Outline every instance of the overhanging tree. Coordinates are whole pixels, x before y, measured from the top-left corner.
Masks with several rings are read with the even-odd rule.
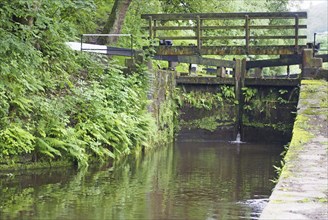
[[[125,17],[132,0],[115,0],[115,1],[110,14],[109,15],[105,25],[102,31],[102,34],[120,34],[121,32]],[[114,44],[118,41],[118,37],[112,37],[108,38],[100,37],[96,40],[98,44]]]

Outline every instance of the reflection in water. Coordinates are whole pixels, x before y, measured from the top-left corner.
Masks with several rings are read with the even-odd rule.
[[[114,169],[106,168],[91,169],[87,172],[76,172],[64,169],[40,171],[29,174],[0,175],[0,219],[233,219],[244,218],[249,219],[256,218],[263,208],[271,192],[273,185],[269,180],[274,178],[274,171],[272,166],[279,161],[280,145],[272,146],[210,142],[201,143],[193,142],[181,142],[169,147],[164,147],[141,158],[127,159],[119,164],[116,164]]]

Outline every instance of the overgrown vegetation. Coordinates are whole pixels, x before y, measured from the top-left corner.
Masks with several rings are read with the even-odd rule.
[[[232,86],[222,85],[219,89],[217,93],[198,91],[184,92],[180,90],[178,90],[176,98],[176,100],[179,106],[188,105],[195,108],[202,109],[210,110],[224,105],[224,103],[229,104],[233,104],[231,105],[237,104],[235,97],[234,87]]]
[[[293,121],[285,121],[293,119],[290,116],[291,112],[296,111],[296,108],[298,96],[298,91],[297,87],[292,90],[274,88],[272,89],[266,89],[257,90],[259,89],[244,87],[246,88],[242,88],[244,100],[243,106],[244,110],[243,119],[243,124],[247,126],[258,127],[269,127],[275,130],[285,132],[291,131],[293,127]],[[295,109],[293,111],[293,104]]]
[[[32,161],[50,161],[66,158],[80,166],[87,166],[91,159],[104,160],[111,158],[116,158],[129,153],[138,146],[147,146],[155,129],[153,119],[146,109],[147,101],[146,93],[148,80],[144,69],[140,67],[137,72],[126,75],[122,75],[122,68],[114,62],[99,56],[75,53],[65,46],[65,42],[84,30],[88,26],[87,22],[95,6],[93,1],[69,1],[65,3],[56,1],[43,1],[16,0],[12,1],[1,1],[0,6],[0,63],[0,160],[4,163],[13,163],[28,159]]]
[[[193,115],[193,111],[197,112],[196,116],[197,115],[202,117],[197,117],[191,120],[189,119],[184,120],[181,116],[178,124],[182,127],[190,129],[196,129],[198,128],[207,130],[212,131],[216,130],[219,126],[233,125],[236,121],[235,111],[235,107],[238,102],[235,97],[234,86],[222,85],[217,90],[217,92],[209,92],[198,90],[193,91],[189,92],[185,92],[181,89],[177,89],[176,101],[181,109],[187,109],[188,114]]]
[[[298,96],[298,89],[271,88],[267,89],[263,88],[245,87],[242,90],[242,99],[240,104],[242,105],[242,124],[247,127],[262,128],[269,128],[287,134],[293,129],[293,117],[291,114],[292,111],[296,111],[296,107]],[[185,128],[192,129],[200,128],[205,130],[214,131],[220,126],[234,125],[237,121],[238,101],[235,97],[234,87],[224,85],[218,88],[218,92],[209,92],[198,90],[187,92],[179,90],[177,98],[180,107],[190,114],[193,119],[184,116],[180,117],[180,125]],[[197,117],[201,115],[203,117]]]

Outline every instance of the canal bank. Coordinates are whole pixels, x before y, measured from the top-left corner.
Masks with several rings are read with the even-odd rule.
[[[37,133],[31,128],[18,129],[19,125],[14,123],[8,127],[0,125],[0,174],[18,170],[67,167],[77,167],[85,169],[89,165],[113,163],[131,154],[138,154],[155,149],[156,147],[173,141],[176,106],[174,102],[175,72],[140,69],[121,75],[122,66],[117,66],[117,72],[111,70],[105,74],[100,91],[93,89],[85,94],[73,94],[59,98],[62,104],[56,110],[57,114],[61,114],[62,119],[58,118],[43,118],[38,111],[30,111],[29,120],[40,127]],[[70,101],[77,104],[71,111],[62,112],[71,105]],[[76,85],[76,89],[90,89],[80,85]],[[101,68],[99,75],[106,72]],[[16,134],[17,128],[22,134]],[[8,119],[0,117],[3,121]],[[98,81],[92,81],[95,85]],[[53,114],[49,109],[49,115]],[[76,143],[70,145],[70,141]],[[77,109],[79,113],[74,114]],[[68,134],[74,137],[69,138]],[[61,120],[60,124],[57,120]]]
[[[327,111],[328,104],[327,89],[327,81],[311,80],[303,80],[302,82],[298,107],[297,116],[293,131],[293,135],[291,143],[287,153],[284,158],[285,164],[281,171],[279,180],[270,197],[269,202],[262,213],[260,219],[328,219],[328,141],[327,120],[328,116]]]

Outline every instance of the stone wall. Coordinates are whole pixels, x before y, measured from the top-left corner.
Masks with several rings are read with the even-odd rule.
[[[174,100],[175,82],[176,72],[167,70],[159,70],[157,71],[150,71],[149,75],[150,83],[150,87],[148,93],[148,98],[150,102],[148,109],[156,120],[157,129],[157,133],[156,142],[167,141],[173,140],[174,130],[174,126],[176,110],[176,106]]]
[[[299,103],[298,104],[297,116],[293,130],[293,136],[290,144],[282,162],[283,167],[277,170],[280,175],[278,182],[273,191],[269,201],[262,213],[260,219],[266,220],[283,219],[328,219],[328,191],[327,187],[328,179],[328,134],[327,127],[328,117],[327,113],[328,103],[328,99],[327,95],[328,85],[327,81],[311,80],[302,80]]]

